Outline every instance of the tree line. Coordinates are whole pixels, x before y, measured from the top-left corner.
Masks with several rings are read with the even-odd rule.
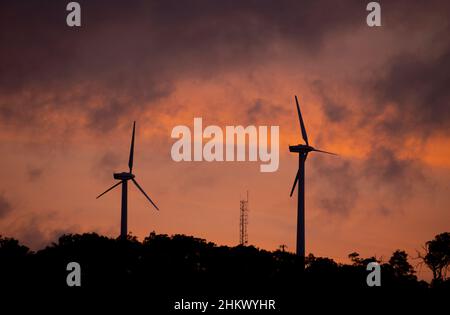
[[[182,292],[187,289],[192,293],[206,288],[225,291],[230,288],[244,291],[250,289],[265,292],[274,288],[289,287],[294,284],[310,288],[367,288],[366,277],[368,273],[366,267],[369,262],[378,262],[381,267],[382,288],[411,288],[419,290],[440,289],[450,289],[450,281],[448,274],[450,263],[450,232],[442,233],[424,244],[422,252],[417,254],[416,261],[424,268],[429,268],[433,275],[432,281],[428,283],[417,278],[416,271],[410,261],[411,257],[404,250],[396,250],[386,262],[376,257],[362,257],[356,252],[349,254],[350,263],[344,264],[325,257],[317,257],[311,254],[305,258],[305,270],[300,269],[300,259],[294,254],[286,251],[284,247],[274,251],[268,251],[250,246],[220,246],[202,239],[184,235],[169,236],[152,232],[141,242],[131,235],[125,240],[110,238],[93,233],[63,235],[54,243],[39,251],[32,251],[15,239],[0,236],[0,285],[3,289],[8,287],[35,288],[41,287],[66,288],[67,264],[73,261],[80,264],[82,275],[82,288],[112,288],[126,286],[148,287],[149,283],[160,292]]]

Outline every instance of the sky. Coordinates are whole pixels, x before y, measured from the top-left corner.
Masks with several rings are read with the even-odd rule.
[[[380,1],[382,27],[367,27],[367,1],[270,1],[266,0],[198,1],[80,1],[82,27],[66,26],[66,1],[0,1],[0,166],[3,179],[0,183],[0,235],[17,238],[35,250],[48,245],[64,233],[95,232],[114,237],[120,232],[120,190],[116,189],[99,199],[94,198],[114,183],[113,172],[127,171],[132,121],[137,120],[134,168],[137,180],[162,210],[156,212],[135,187],[129,186],[128,229],[141,240],[151,232],[194,235],[222,245],[236,245],[239,240],[239,201],[249,189],[249,243],[263,249],[274,250],[284,243],[289,251],[295,251],[296,219],[296,197],[289,194],[297,169],[297,156],[289,152],[288,145],[302,143],[293,95],[299,96],[310,144],[318,148],[338,153],[338,157],[310,153],[306,170],[306,252],[348,263],[347,254],[356,251],[364,257],[375,255],[387,261],[395,249],[404,249],[414,259],[426,241],[450,229],[450,40],[450,4],[446,1]],[[280,126],[280,164],[277,172],[260,173],[260,162],[174,162],[170,154],[172,145],[171,130],[178,125],[193,127],[194,117],[201,117],[204,125]],[[420,276],[428,278],[423,269]]]

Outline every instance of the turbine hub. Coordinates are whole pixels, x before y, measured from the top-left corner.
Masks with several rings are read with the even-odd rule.
[[[134,178],[135,176],[134,174],[127,172],[124,172],[120,173],[114,173],[113,175],[114,179],[121,180],[129,180]]]
[[[301,153],[307,153],[314,150],[314,148],[310,146],[301,144],[297,144],[299,145],[289,146],[289,150],[290,152]]]

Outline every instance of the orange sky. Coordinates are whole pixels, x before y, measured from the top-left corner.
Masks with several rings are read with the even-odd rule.
[[[295,249],[296,199],[288,197],[297,166],[297,157],[288,151],[288,145],[301,142],[293,95],[299,96],[310,143],[320,149],[340,153],[339,157],[311,154],[307,161],[306,178],[306,251],[344,261],[349,253],[357,250],[362,256],[375,255],[387,260],[395,249],[404,249],[414,258],[426,241],[449,229],[450,136],[449,83],[450,47],[446,35],[449,29],[448,4],[436,2],[436,6],[405,2],[383,5],[383,27],[376,29],[365,26],[365,7],[350,1],[347,8],[330,1],[303,2],[242,2],[242,7],[200,2],[200,7],[187,2],[177,8],[171,2],[135,2],[125,9],[116,1],[107,10],[94,1],[82,3],[85,24],[80,30],[66,29],[57,4],[25,9],[16,4],[2,4],[0,94],[0,147],[3,180],[0,187],[0,234],[18,238],[34,249],[44,246],[66,232],[96,232],[111,236],[118,236],[120,219],[120,190],[114,190],[97,201],[94,197],[114,183],[112,172],[127,170],[128,155],[132,121],[137,120],[135,171],[138,181],[162,210],[157,213],[134,187],[129,188],[129,230],[141,239],[153,231],[170,234],[181,233],[198,236],[220,244],[235,245],[239,238],[239,197],[250,190],[249,243],[272,251],[285,243],[290,251]],[[172,128],[177,125],[192,126],[194,117],[203,117],[203,125],[280,125],[280,167],[276,173],[260,173],[259,162],[173,162],[170,156]]]

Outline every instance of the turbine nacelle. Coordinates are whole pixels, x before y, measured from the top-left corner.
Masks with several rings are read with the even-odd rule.
[[[289,145],[289,150],[290,152],[301,153],[307,153],[315,150],[312,146],[300,144],[296,145]]]
[[[120,173],[114,173],[113,175],[114,179],[121,180],[130,180],[134,178],[135,176],[134,174],[127,172],[124,172]]]
[[[329,154],[333,155],[337,155],[337,154],[330,152],[316,149],[313,147],[308,145],[298,144],[300,145],[289,146],[289,151],[292,152],[302,154],[308,154],[308,153],[313,151],[316,152]]]

